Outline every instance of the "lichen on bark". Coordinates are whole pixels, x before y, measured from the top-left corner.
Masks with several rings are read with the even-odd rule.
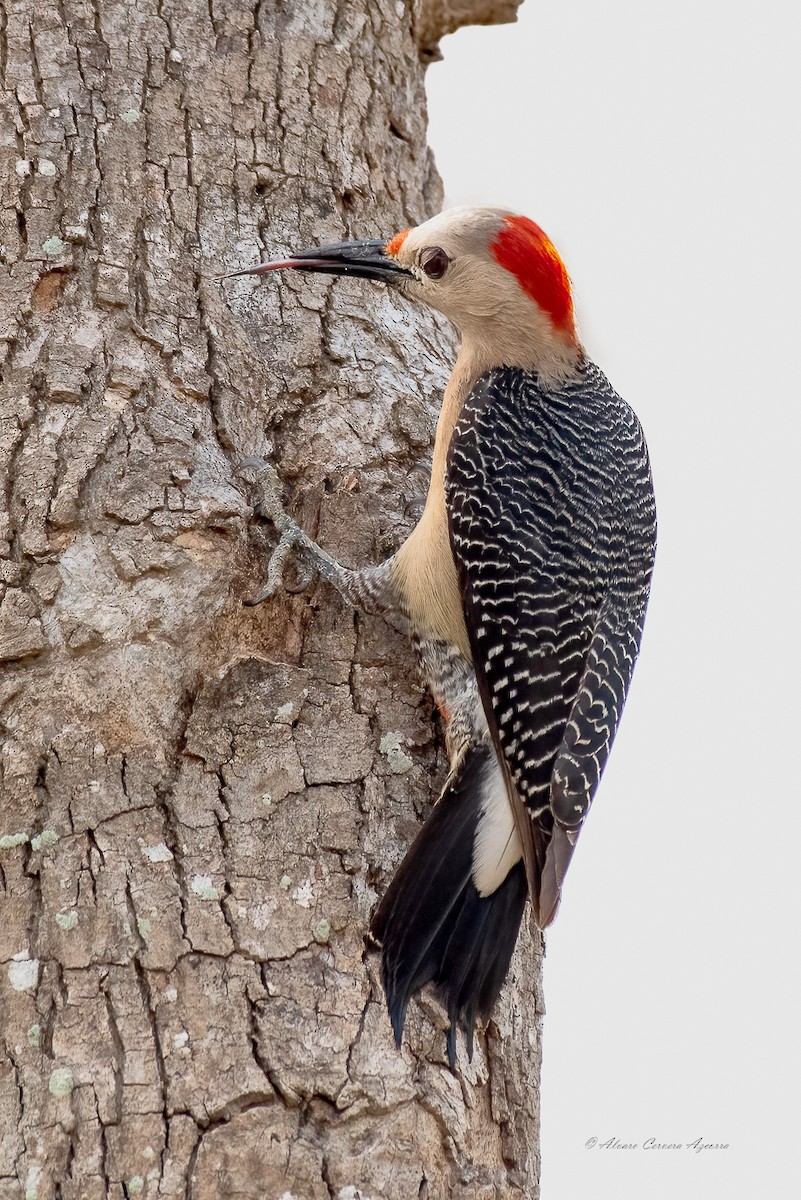
[[[354,614],[322,583],[250,610],[241,603],[260,586],[274,534],[255,519],[239,463],[247,454],[270,457],[286,482],[290,507],[309,531],[351,563],[376,561],[394,548],[417,514],[453,337],[444,324],[370,285],[300,278],[219,285],[214,276],[299,244],[394,232],[435,212],[443,197],[426,143],[423,59],[447,24],[436,7],[383,0],[192,4],[185,0],[10,0],[0,12],[0,453],[4,502],[0,516],[0,1198],[306,1197],[534,1197],[538,1172],[539,938],[524,935],[494,1020],[456,1076],[444,1066],[444,1013],[429,995],[413,1007],[403,1053],[395,1052],[372,957],[362,941],[371,909],[436,795],[444,768],[436,727],[404,637],[382,620]],[[461,3],[459,20],[487,17],[487,5]]]

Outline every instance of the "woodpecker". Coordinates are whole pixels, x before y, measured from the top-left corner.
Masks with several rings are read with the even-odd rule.
[[[647,448],[638,419],[586,354],[578,338],[570,278],[552,242],[532,220],[498,209],[454,208],[390,238],[315,247],[234,274],[261,274],[288,269],[377,280],[446,315],[461,335],[460,347],[438,419],[429,489],[422,518],[398,551],[381,565],[356,571],[342,566],[306,536],[282,508],[277,475],[262,465],[263,509],[282,534],[260,600],[275,593],[290,549],[304,558],[353,603],[372,611],[399,610],[406,615],[423,674],[445,719],[450,770],[441,795],[372,916],[371,935],[381,949],[382,982],[398,1047],[411,996],[433,982],[449,1016],[447,1058],[455,1064],[457,1028],[463,1028],[471,1055],[475,1020],[489,1016],[509,967],[528,895],[540,930],[553,922],[570,860],[610,752],[640,646],[656,543],[655,505]]]

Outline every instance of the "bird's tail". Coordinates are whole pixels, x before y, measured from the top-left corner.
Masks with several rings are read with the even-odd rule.
[[[475,1016],[488,1017],[505,978],[519,931],[527,893],[525,869],[519,860],[492,894],[480,896],[472,877],[476,833],[482,812],[482,787],[494,765],[490,746],[470,747],[450,776],[436,806],[413,843],[371,921],[371,935],[382,948],[381,973],[396,1042],[400,1046],[408,1003],[412,996],[428,982],[433,982],[448,1012],[451,1024],[446,1038],[449,1063],[455,1065],[456,1027],[463,1027],[471,1057]]]

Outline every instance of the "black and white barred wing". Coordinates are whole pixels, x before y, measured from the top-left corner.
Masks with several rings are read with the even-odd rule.
[[[580,829],[587,815],[611,749],[630,683],[642,632],[642,615],[626,610],[610,619],[602,615],[593,633],[586,657],[586,665],[553,766],[550,793],[550,807],[554,822],[541,879],[537,913],[541,929],[553,920],[559,904],[562,885]]]
[[[577,830],[585,818],[608,757],[629,688],[641,638],[644,612],[621,611],[602,612],[588,649],[585,668],[557,755],[552,774],[551,807],[554,818],[567,831]]]
[[[497,370],[479,381],[465,405],[450,445],[446,489],[451,544],[458,572],[480,694],[504,774],[523,849],[532,903],[541,928],[552,921],[579,827],[584,820],[614,737],[640,639],[644,606],[639,583],[630,597],[611,585],[629,551],[619,529],[609,527],[609,476],[604,459],[588,460],[588,439],[606,434],[579,426],[593,417],[588,404],[577,409],[573,401],[541,395],[523,372]]]

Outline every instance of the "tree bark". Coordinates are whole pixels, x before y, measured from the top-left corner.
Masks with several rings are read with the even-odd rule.
[[[243,608],[262,583],[274,532],[254,518],[240,459],[261,454],[277,465],[294,515],[331,551],[359,566],[386,557],[413,525],[424,494],[436,413],[454,344],[446,325],[371,284],[291,276],[219,285],[213,277],[272,253],[349,236],[387,236],[436,212],[442,193],[425,140],[424,65],[440,33],[458,21],[510,18],[516,4],[309,0],[246,4],[243,0],[10,0],[0,12],[0,255],[0,446],[5,502],[1,516],[0,707],[2,726],[0,833],[0,1200],[152,1197],[379,1200],[537,1196],[541,939],[524,931],[507,988],[470,1064],[461,1052],[456,1076],[444,1064],[444,1012],[428,993],[412,1007],[402,1053],[395,1052],[373,955],[363,941],[371,910],[437,794],[445,767],[436,724],[404,636],[381,619],[355,615],[326,584]]]

